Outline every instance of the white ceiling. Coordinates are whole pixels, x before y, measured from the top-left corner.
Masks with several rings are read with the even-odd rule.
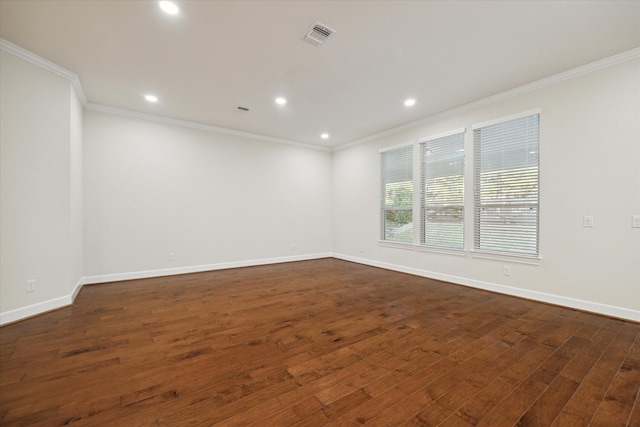
[[[0,0],[0,37],[78,74],[89,103],[156,115],[314,145],[333,147],[349,143],[640,46],[640,1],[191,1],[177,1],[182,12],[177,16],[164,15],[155,1]],[[321,48],[302,42],[301,37],[316,20],[337,31]],[[154,92],[161,101],[152,105],[143,100],[143,93]],[[417,98],[416,106],[407,109],[402,102],[409,97]],[[280,95],[288,99],[287,106],[277,106],[273,100]],[[248,114],[236,111],[237,105],[250,107]],[[322,131],[332,134],[329,140],[320,139]]]

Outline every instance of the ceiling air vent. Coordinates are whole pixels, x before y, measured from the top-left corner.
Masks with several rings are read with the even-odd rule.
[[[302,38],[302,40],[310,44],[315,46],[319,46],[323,44],[331,35],[336,31],[327,26],[318,22],[316,22],[305,34]]]

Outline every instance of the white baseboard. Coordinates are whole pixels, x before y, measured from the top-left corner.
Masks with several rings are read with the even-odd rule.
[[[626,308],[551,294],[523,289],[476,280],[398,265],[387,263],[341,254],[333,253],[333,257],[339,259],[376,267],[410,274],[489,291],[557,305],[581,310],[617,318],[640,322],[640,311]]]
[[[62,308],[71,305],[84,284],[82,277],[77,283],[72,291],[69,295],[56,298],[5,312],[0,312],[0,325],[11,323],[44,313],[50,311]]]
[[[79,280],[74,288],[71,293],[71,302],[72,304],[75,300],[85,282],[84,277]]]
[[[249,260],[184,267],[123,273],[121,273],[84,277],[84,284],[94,284],[118,281],[130,280],[193,273],[226,269],[272,264],[300,261],[331,257],[332,253],[318,253],[313,254],[272,258]]]
[[[0,325],[2,325],[31,317],[40,314],[67,306],[72,304],[71,295],[60,297],[12,310],[0,313]]]
[[[91,276],[84,277],[80,279],[69,295],[63,296],[24,307],[0,313],[0,325],[11,323],[50,311],[71,305],[84,285],[129,280],[200,272],[243,267],[282,263],[332,257],[331,253],[321,253],[241,261],[175,268],[133,272]]]
[[[409,267],[335,253],[319,253],[304,255],[250,260],[185,267],[103,275],[89,276],[81,278],[69,295],[8,311],[0,313],[0,325],[10,323],[67,306],[72,304],[83,285],[183,274],[262,265],[282,263],[332,257],[361,264],[438,280],[489,291],[553,304],[633,321],[640,322],[640,311],[636,310],[550,294],[486,282]]]

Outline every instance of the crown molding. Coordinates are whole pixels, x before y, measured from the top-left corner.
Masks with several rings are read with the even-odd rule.
[[[360,145],[373,140],[387,136],[406,130],[421,126],[486,106],[507,99],[559,83],[568,80],[626,62],[633,60],[640,59],[640,48],[636,48],[566,71],[551,76],[483,99],[458,107],[415,121],[345,144],[334,147],[332,151],[337,151]]]
[[[331,149],[327,147],[310,144],[284,139],[208,125],[182,120],[127,110],[88,102],[80,82],[78,75],[48,60],[4,39],[0,38],[0,49],[5,51],[55,74],[60,76],[70,81],[80,101],[85,109],[152,121],[211,132],[248,138],[322,151],[330,151]]]
[[[12,54],[20,58],[66,79],[70,81],[80,102],[84,105],[88,102],[79,79],[78,75],[54,63],[31,52],[19,46],[4,39],[0,38],[0,49]]]
[[[133,111],[99,104],[89,103],[84,104],[84,109],[100,112],[122,116],[172,125],[210,132],[240,137],[260,140],[275,143],[282,144],[320,151],[331,151],[331,148],[310,144],[257,134],[209,125],[189,121]]]
[[[219,127],[193,122],[161,116],[137,112],[88,102],[81,84],[78,75],[44,58],[0,37],[0,49],[12,54],[20,58],[66,79],[70,81],[81,103],[85,109],[157,122],[222,134],[254,139],[275,143],[322,151],[332,151],[329,147],[321,146],[284,139]]]
[[[85,109],[158,122],[217,133],[261,140],[265,141],[321,151],[339,151],[406,130],[421,126],[469,111],[545,87],[622,63],[640,58],[640,47],[584,65],[489,97],[415,121],[377,133],[349,143],[333,147],[322,146],[220,127],[144,113],[137,112],[99,104],[89,103],[82,87],[78,75],[7,40],[0,38],[0,49],[21,58],[70,81],[80,101]]]

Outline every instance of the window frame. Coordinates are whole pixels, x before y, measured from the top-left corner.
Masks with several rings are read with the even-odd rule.
[[[465,193],[464,189],[466,166],[465,143],[467,128],[460,128],[418,140],[420,156],[420,237],[419,250],[433,251],[457,254],[464,254],[465,250],[465,231],[466,227],[465,214]],[[462,194],[458,204],[451,200],[443,200],[461,209],[460,217],[461,235],[461,242],[460,246],[454,246],[442,244],[438,244],[432,241],[427,241],[428,208],[429,204],[435,206],[439,203],[432,203],[428,200],[427,183],[429,171],[427,159],[427,146],[431,143],[437,143],[438,141],[448,145],[458,144],[455,152],[448,151],[439,153],[442,157],[443,153],[447,158],[461,160],[460,171],[460,177],[462,189]],[[451,137],[456,137],[459,139],[452,142]],[[440,157],[440,162],[445,159]]]
[[[474,233],[472,253],[473,257],[505,260],[537,265],[540,259],[540,144],[541,122],[541,109],[535,109],[477,124],[472,126],[473,148],[473,219]],[[481,227],[483,222],[481,218],[482,210],[481,166],[482,162],[481,155],[481,142],[477,136],[481,130],[493,126],[537,115],[536,144],[536,154],[535,172],[536,194],[535,203],[528,202],[523,205],[535,208],[535,252],[530,252],[511,250],[504,245],[498,249],[488,248],[481,243],[482,235]],[[525,222],[522,218],[524,214],[520,214],[516,217]],[[504,200],[516,200],[513,197]],[[508,202],[501,205],[507,206]],[[501,171],[507,171],[504,167]],[[531,221],[528,222],[531,227]]]
[[[380,172],[380,200],[379,204],[380,214],[380,224],[379,239],[378,241],[381,245],[402,248],[413,248],[414,244],[414,227],[415,221],[414,212],[415,200],[414,159],[414,142],[412,141],[385,148],[379,150]],[[405,150],[407,158],[405,160],[410,170],[403,172],[410,179],[402,182],[411,182],[411,194],[408,198],[411,202],[410,206],[392,205],[387,205],[387,170],[388,166],[387,161],[389,154],[395,152],[400,153]],[[411,221],[406,224],[411,224],[409,235],[412,237],[409,241],[400,239],[389,239],[388,234],[386,215],[390,210],[410,212],[411,217]],[[400,162],[397,158],[395,161]]]

